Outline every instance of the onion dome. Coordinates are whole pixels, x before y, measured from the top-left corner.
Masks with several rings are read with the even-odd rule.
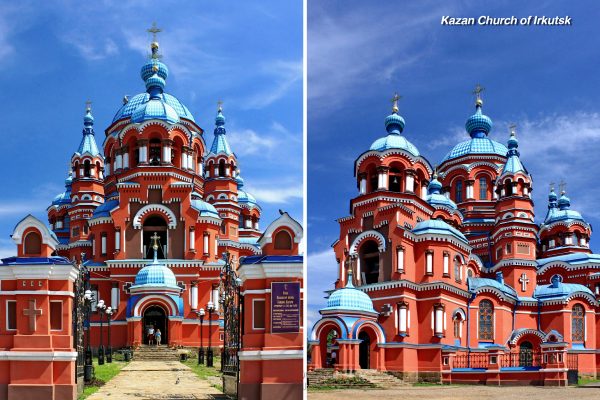
[[[564,191],[561,192],[561,196],[558,200],[558,206],[561,211],[564,210],[568,210],[570,207],[570,199],[566,196],[566,192]]]
[[[137,273],[134,284],[131,289],[147,286],[154,287],[159,286],[173,289],[182,290],[177,284],[177,281],[174,273],[167,267],[163,264],[158,262],[157,255],[158,249],[159,247],[156,240],[153,246],[154,256],[152,263],[148,264]]]
[[[468,244],[468,241],[464,235],[464,234],[444,221],[440,218],[437,219],[433,219],[422,221],[416,224],[416,225],[412,231],[413,234],[418,235],[434,234],[437,235],[449,235],[454,237]]]
[[[557,201],[557,195],[552,188],[549,197],[548,212],[544,221],[543,225],[549,225],[555,222],[573,220],[581,221],[587,223],[579,212],[570,209],[570,199],[566,196],[566,192],[562,189],[561,194]]]
[[[219,104],[217,114],[215,121],[214,138],[210,149],[210,153],[215,155],[220,154],[232,155],[233,153],[229,145],[228,141],[226,137],[225,120],[222,110],[222,104],[220,101]]]
[[[504,166],[501,176],[507,174],[511,175],[520,172],[526,174],[528,173],[526,169],[521,162],[519,158],[520,154],[518,150],[518,141],[516,137],[514,126],[511,129],[511,134],[507,144],[508,145],[507,160]]]
[[[207,217],[220,218],[219,214],[216,208],[211,204],[201,199],[200,193],[194,192],[193,191],[192,195],[191,205],[194,209],[198,211],[200,216]]]
[[[52,202],[52,206],[59,206],[71,203],[71,194],[73,177],[72,175],[72,171],[69,171],[69,175],[65,180],[65,191],[59,194],[54,198]]]
[[[238,192],[237,198],[240,205],[245,205],[249,208],[256,208],[261,209],[255,197],[249,193],[243,190],[244,185],[244,181],[240,174],[238,173],[236,180]]]
[[[438,178],[437,171],[435,171],[431,181],[428,186],[428,194],[426,198],[427,203],[434,207],[439,206],[446,207],[456,211],[457,205],[450,199],[441,193],[442,185]]]
[[[405,121],[403,117],[398,114],[398,109],[397,102],[400,97],[397,94],[394,98],[394,104],[392,109],[392,113],[385,118],[385,125],[388,135],[378,139],[372,143],[369,150],[376,151],[384,151],[390,149],[400,149],[408,152],[416,157],[420,156],[418,149],[404,137],[401,134],[405,125]]]
[[[169,73],[168,67],[161,61],[158,53],[159,45],[155,40],[151,45],[151,58],[141,68],[140,75],[144,82],[147,91],[134,96],[130,99],[126,97],[123,105],[116,114],[113,119],[113,123],[124,118],[131,118],[133,122],[138,123],[152,119],[158,119],[173,123],[179,122],[181,117],[194,122],[194,118],[186,106],[175,97],[169,94],[164,92],[164,90]]]
[[[562,282],[562,278],[558,274],[551,277],[551,283],[547,285],[537,285],[534,291],[533,297],[542,300],[547,300],[559,298],[565,298],[570,296],[575,293],[583,293],[595,298],[593,292],[587,287],[581,284],[565,283]]]
[[[482,113],[482,108],[483,102],[478,94],[476,105],[476,113],[469,117],[466,122],[465,127],[471,138],[472,139],[457,144],[445,157],[443,161],[447,161],[453,159],[472,154],[495,154],[505,157],[508,151],[506,146],[487,137],[493,126],[492,120],[487,116]],[[479,93],[482,89],[478,87],[475,92]]]
[[[94,123],[94,119],[91,110],[91,104],[92,103],[88,102],[86,108],[86,113],[83,119],[84,121],[84,126],[82,131],[83,137],[76,153],[77,155],[89,154],[93,156],[101,155],[95,140],[95,135],[93,127]]]
[[[355,311],[369,313],[376,313],[371,298],[364,292],[355,288],[352,282],[352,273],[349,271],[347,282],[345,287],[334,291],[328,298],[326,307],[320,310],[321,312],[326,311]]]

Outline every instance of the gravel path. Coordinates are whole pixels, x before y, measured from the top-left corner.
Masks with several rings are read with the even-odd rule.
[[[208,381],[200,379],[189,367],[177,361],[133,361],[125,367],[111,380],[96,393],[86,399],[91,400],[121,399],[152,400],[176,400],[199,399],[228,399],[219,391],[210,385]]]

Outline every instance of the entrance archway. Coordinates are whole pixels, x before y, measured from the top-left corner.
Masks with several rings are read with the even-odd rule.
[[[371,341],[370,336],[367,332],[363,331],[359,333],[358,338],[361,342],[359,345],[359,364],[361,369],[370,369],[370,355]]]
[[[531,342],[527,341],[523,341],[519,347],[519,367],[528,367],[533,365],[533,346]]]
[[[156,305],[152,305],[145,310],[143,315],[142,332],[143,343],[148,345],[148,336],[147,332],[150,327],[154,328],[154,330],[160,329],[161,335],[161,344],[168,344],[168,320],[167,315],[165,311],[162,307]]]

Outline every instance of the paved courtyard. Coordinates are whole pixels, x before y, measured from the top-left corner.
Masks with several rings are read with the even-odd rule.
[[[213,387],[208,381],[200,379],[189,367],[177,361],[133,361],[125,367],[112,379],[97,392],[86,399],[93,400],[119,399],[154,400],[220,399],[228,399],[222,393]]]
[[[547,387],[505,387],[471,386],[409,387],[388,390],[339,390],[307,393],[309,400],[335,400],[339,399],[384,400],[391,399],[430,400],[514,400],[563,400],[568,399],[575,400],[600,399],[600,388],[584,387],[553,388]]]

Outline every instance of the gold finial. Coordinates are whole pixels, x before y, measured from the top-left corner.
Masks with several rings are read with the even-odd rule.
[[[158,244],[159,242],[160,237],[158,236],[156,232],[154,232],[154,234],[151,238],[152,242],[153,242],[152,246],[154,250],[158,250],[159,246]]]
[[[516,136],[516,129],[517,125],[515,123],[511,123],[511,125],[509,125],[510,135],[512,136]]]
[[[396,92],[393,97],[391,101],[392,101],[393,105],[392,109],[393,113],[397,113],[399,109],[398,108],[398,101],[400,100],[401,96],[399,96],[397,92]]]
[[[128,103],[129,101],[128,95],[124,95],[123,99],[123,103],[124,105]]]
[[[437,179],[438,178],[438,174],[437,169],[438,171],[438,167],[437,165],[434,167],[433,176],[432,175],[433,179]]]
[[[564,195],[566,192],[566,187],[567,185],[565,181],[561,179],[561,182],[559,183],[559,187],[561,195]]]
[[[222,112],[223,108],[222,109],[223,101],[219,100],[217,102],[218,108],[218,112]]]
[[[483,103],[482,99],[481,98],[481,92],[485,90],[484,86],[483,88],[479,83],[477,83],[472,93],[473,94],[476,96],[476,104],[477,106],[481,106]]]
[[[85,104],[86,104],[86,113],[87,113],[91,112],[91,108],[92,102],[88,99]]]
[[[549,187],[550,185],[550,190],[552,193],[555,189],[555,184],[554,182],[550,182]]]

